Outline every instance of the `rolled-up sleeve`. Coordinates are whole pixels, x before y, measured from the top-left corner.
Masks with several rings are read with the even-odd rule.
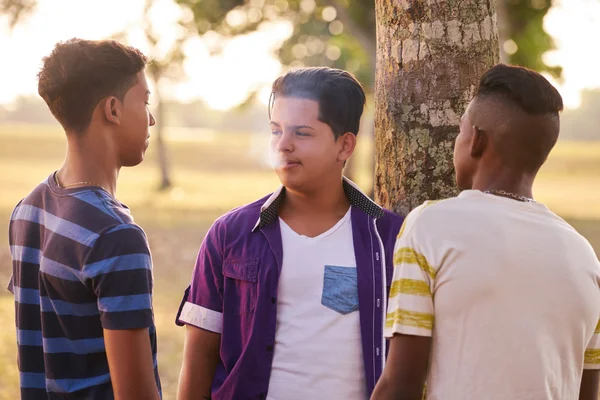
[[[220,224],[217,220],[209,230],[200,248],[193,273],[190,285],[186,290],[176,318],[177,325],[192,325],[216,333],[221,333],[223,317],[223,286],[221,232]]]

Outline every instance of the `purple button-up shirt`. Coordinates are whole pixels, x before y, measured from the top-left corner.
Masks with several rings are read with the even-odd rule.
[[[212,399],[219,400],[265,399],[268,391],[275,341],[278,285],[283,256],[278,210],[285,195],[285,189],[281,188],[273,194],[251,204],[235,209],[218,219],[209,230],[201,246],[190,286],[186,291],[177,316],[178,325],[188,324],[221,334],[220,360],[216,370],[212,388]],[[366,381],[369,397],[381,374],[385,362],[386,340],[383,335],[387,300],[392,275],[394,246],[403,218],[380,207],[360,191],[351,181],[344,179],[344,188],[351,205],[351,217],[357,272],[359,303],[359,315]]]

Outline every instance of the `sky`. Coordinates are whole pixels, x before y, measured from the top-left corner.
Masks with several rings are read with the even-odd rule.
[[[158,0],[150,13],[151,25],[160,38],[156,53],[151,53],[144,38],[142,14],[144,0],[38,0],[37,11],[10,32],[5,19],[0,18],[0,53],[7,58],[0,64],[0,103],[9,104],[19,95],[36,95],[36,76],[43,56],[49,54],[56,42],[74,37],[89,39],[105,38],[120,32],[127,32],[128,41],[152,57],[164,54],[181,32],[177,26],[177,20],[192,17],[174,4],[172,0]],[[187,41],[183,48],[187,59],[183,66],[185,75],[175,82],[163,82],[161,88],[170,98],[185,102],[200,98],[215,109],[228,109],[245,100],[249,91],[258,89],[262,101],[267,102],[270,84],[281,72],[281,64],[273,55],[273,50],[291,34],[292,26],[284,22],[265,25],[257,32],[229,40],[219,56],[210,55],[210,45],[215,37],[195,38]],[[600,36],[600,0],[554,0],[554,5],[544,21],[546,30],[554,37],[558,49],[546,55],[546,61],[563,66],[563,83],[553,82],[562,94],[567,108],[579,107],[581,90],[600,87],[600,75],[596,71],[600,62],[600,52],[595,51],[592,40]]]

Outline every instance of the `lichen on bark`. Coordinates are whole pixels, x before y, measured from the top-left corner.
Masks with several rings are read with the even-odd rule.
[[[426,200],[448,197],[456,194],[452,161],[453,143],[459,129],[460,118],[473,94],[482,73],[498,62],[499,52],[495,5],[491,0],[376,0],[377,30],[377,54],[375,130],[375,192],[376,200],[384,206],[404,214]]]

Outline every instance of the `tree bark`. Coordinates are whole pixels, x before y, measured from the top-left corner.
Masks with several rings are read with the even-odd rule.
[[[404,215],[426,200],[449,197],[457,194],[452,161],[454,140],[458,134],[460,118],[474,93],[480,77],[486,70],[498,62],[499,52],[495,5],[493,0],[376,0],[377,54],[375,124],[375,153],[376,160],[375,183],[375,197],[380,204]]]

